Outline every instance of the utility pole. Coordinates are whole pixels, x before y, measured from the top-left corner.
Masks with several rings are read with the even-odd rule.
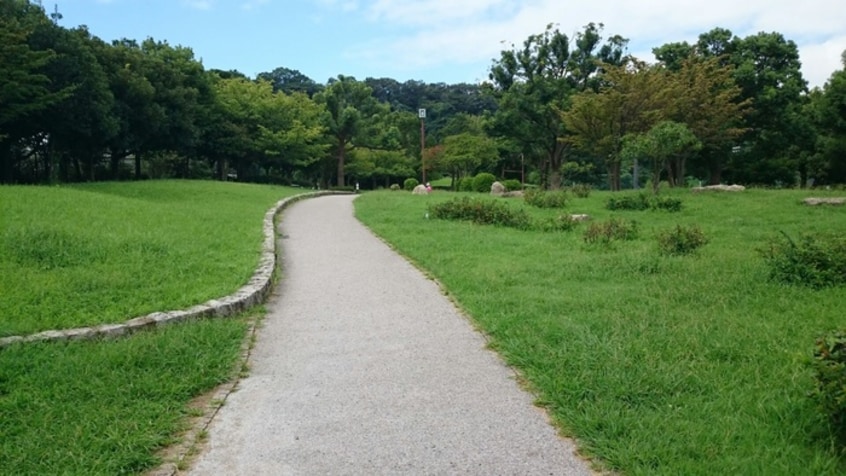
[[[427,183],[426,180],[425,148],[425,127],[426,109],[421,107],[418,111],[418,115],[420,119],[421,129],[421,157],[422,179],[423,184]]]

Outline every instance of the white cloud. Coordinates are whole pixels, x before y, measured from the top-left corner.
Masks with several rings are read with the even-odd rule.
[[[630,39],[631,52],[652,61],[651,48],[674,41],[695,41],[698,35],[717,27],[727,28],[740,37],[763,31],[779,32],[799,46],[805,76],[812,86],[819,85],[839,66],[840,52],[846,48],[846,15],[842,15],[842,0],[806,0],[799,2],[764,0],[713,0],[707,3],[694,0],[642,0],[638,2],[563,2],[559,0],[525,0],[520,2],[501,0],[373,0],[361,3],[368,22],[379,23],[391,33],[381,39],[351,46],[346,55],[377,64],[391,63],[408,70],[443,64],[486,63],[498,56],[503,44],[520,44],[529,35],[542,32],[547,24],[556,22],[561,31],[571,36],[590,22],[604,23],[606,35],[619,34]],[[336,0],[320,0],[325,2],[340,3]]]
[[[182,3],[187,6],[194,9],[201,10],[209,10],[213,8],[215,2],[212,0],[183,0]]]
[[[271,0],[248,0],[241,5],[241,9],[249,11],[257,9],[264,5],[268,4]]]

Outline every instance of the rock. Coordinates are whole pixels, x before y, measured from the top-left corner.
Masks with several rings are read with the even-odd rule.
[[[590,216],[586,214],[572,214],[569,216],[572,221],[578,222],[582,222],[591,220]]]
[[[803,200],[803,203],[810,206],[825,205],[842,205],[846,204],[846,197],[834,197],[824,198],[814,197],[810,197]]]
[[[521,198],[524,196],[524,192],[521,190],[518,190],[514,191],[509,191],[502,194],[501,193],[501,197],[506,198]]]
[[[725,185],[721,184],[719,185],[712,185],[700,187],[694,187],[690,190],[695,193],[707,191],[728,192],[740,192],[745,191],[745,187],[741,185]]]
[[[417,195],[427,195],[428,191],[425,185],[421,184],[419,185],[418,185],[413,189],[412,194]]]
[[[495,181],[491,186],[491,195],[501,196],[507,192],[506,187],[501,183],[497,181]]]

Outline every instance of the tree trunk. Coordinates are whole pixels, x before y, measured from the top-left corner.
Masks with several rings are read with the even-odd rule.
[[[140,151],[136,151],[135,156],[135,180],[140,180],[141,178],[141,165],[142,155]]]
[[[345,140],[339,140],[338,154],[337,185],[339,187],[345,187],[345,179],[344,175],[345,167]]]

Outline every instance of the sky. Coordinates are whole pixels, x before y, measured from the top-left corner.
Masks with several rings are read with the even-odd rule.
[[[122,37],[141,41],[148,37],[191,48],[207,69],[237,70],[251,77],[281,67],[297,70],[321,84],[341,74],[362,80],[368,77],[453,84],[486,81],[490,67],[502,50],[521,44],[529,35],[542,33],[550,23],[571,38],[590,22],[604,24],[604,36],[620,35],[629,39],[628,53],[653,63],[652,48],[668,43],[682,41],[695,42],[699,34],[721,26],[742,37],[761,32],[778,32],[798,44],[803,75],[811,87],[822,86],[835,70],[842,69],[841,54],[846,48],[846,11],[841,0],[637,0],[287,0],[44,0],[44,8],[50,12],[57,6],[62,17],[58,24],[70,29],[85,24],[93,34],[108,42]]]

